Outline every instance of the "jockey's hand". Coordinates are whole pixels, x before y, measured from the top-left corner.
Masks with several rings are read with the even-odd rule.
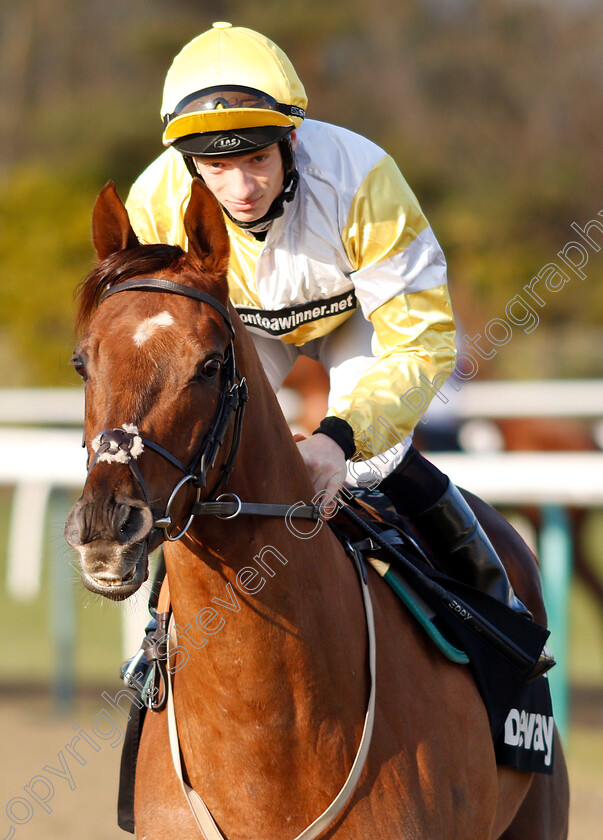
[[[320,503],[326,515],[334,511],[335,497],[346,477],[346,461],[344,453],[340,446],[330,437],[320,433],[318,433],[302,440],[300,435],[295,436],[300,453],[308,469],[316,491],[321,494]]]

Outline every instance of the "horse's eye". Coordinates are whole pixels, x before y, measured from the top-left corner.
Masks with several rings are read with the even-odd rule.
[[[192,381],[198,383],[202,383],[214,378],[218,375],[222,367],[222,360],[215,356],[206,359],[198,364]]]
[[[203,373],[206,377],[211,378],[215,377],[221,369],[221,363],[219,359],[215,358],[211,358],[204,363],[203,368]]]
[[[87,372],[85,364],[82,359],[78,356],[73,356],[72,361],[73,365],[76,372],[84,381],[87,379]]]

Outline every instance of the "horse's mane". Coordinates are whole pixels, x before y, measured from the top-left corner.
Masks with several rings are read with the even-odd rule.
[[[152,275],[165,269],[175,269],[186,253],[178,246],[162,244],[152,244],[139,246],[114,253],[100,262],[84,277],[75,290],[75,297],[77,301],[77,308],[75,324],[77,333],[81,333],[98,305],[105,290],[119,282],[136,277]]]

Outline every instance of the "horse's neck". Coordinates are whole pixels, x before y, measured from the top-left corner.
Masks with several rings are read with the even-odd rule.
[[[325,523],[319,531],[315,522],[299,521],[298,534],[318,530],[314,537],[305,540],[291,531],[283,518],[244,516],[232,521],[205,518],[195,523],[191,540],[192,557],[184,545],[174,546],[168,565],[175,619],[194,642],[184,642],[189,658],[176,677],[176,686],[200,707],[223,709],[228,734],[241,727],[248,737],[250,728],[286,720],[291,738],[298,721],[306,736],[326,720],[336,720],[343,739],[354,743],[357,724],[362,720],[367,687],[358,675],[364,673],[366,634],[361,597],[354,570]],[[272,404],[273,394],[255,394],[252,387],[241,446],[229,489],[244,501],[290,504],[310,501],[313,491],[289,431]],[[342,698],[346,698],[347,710],[342,713]],[[212,727],[218,719],[212,715]]]
[[[297,639],[313,649],[323,646],[325,623],[330,624],[334,615],[349,611],[342,597],[347,591],[354,607],[361,606],[355,617],[360,623],[360,637],[364,632],[359,586],[351,564],[326,523],[280,517],[242,515],[232,520],[222,520],[216,517],[199,517],[190,530],[191,538],[183,540],[195,556],[187,557],[183,546],[177,547],[178,561],[170,572],[170,584],[177,621],[200,625],[199,610],[209,606],[248,630],[247,645],[265,645],[267,636],[286,636],[289,631],[295,632]],[[298,502],[310,503],[314,492],[288,427],[271,408],[270,400],[255,399],[252,391],[241,444],[235,468],[225,492],[235,494],[244,502],[273,503],[290,506]],[[223,606],[229,600],[238,602],[231,608]]]

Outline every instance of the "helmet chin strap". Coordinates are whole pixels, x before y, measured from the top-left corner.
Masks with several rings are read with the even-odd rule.
[[[292,201],[295,195],[299,180],[299,174],[296,168],[291,141],[288,136],[279,141],[285,175],[282,188],[279,194],[274,200],[266,213],[259,219],[249,222],[243,222],[233,217],[225,207],[221,205],[224,212],[232,222],[242,229],[247,230],[255,234],[263,234],[273,220],[283,215],[285,203]],[[202,177],[197,170],[192,156],[183,154],[185,164],[192,177]]]

